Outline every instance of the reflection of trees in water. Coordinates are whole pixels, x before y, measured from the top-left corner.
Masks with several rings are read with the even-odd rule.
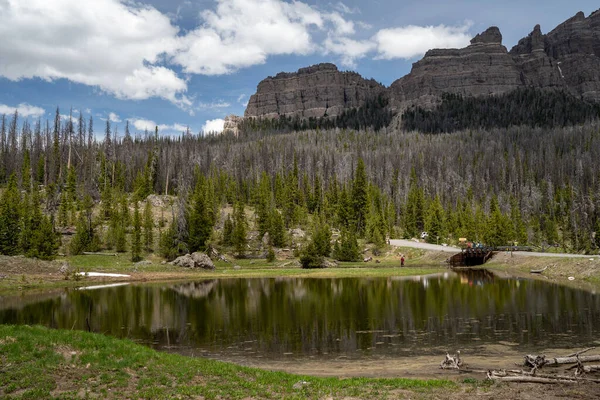
[[[180,295],[184,297],[193,298],[203,298],[207,296],[213,289],[217,282],[216,280],[206,280],[208,281],[196,282],[191,282],[178,284],[174,285],[171,289]]]
[[[497,279],[493,273],[485,269],[456,269],[455,272],[459,277],[461,281],[461,283],[465,283],[473,285],[482,285],[492,283]]]
[[[129,286],[86,292],[70,292],[65,296],[0,311],[0,323],[14,323],[41,324],[69,329],[86,329],[85,318],[89,314],[93,330],[121,337],[137,338],[146,342],[167,343],[166,333],[168,327],[170,343],[221,351],[231,347],[243,348],[250,347],[261,352],[330,353],[352,353],[358,349],[369,351],[380,342],[386,343],[386,352],[402,351],[408,348],[466,345],[476,338],[481,344],[503,340],[532,345],[567,337],[582,343],[593,341],[600,330],[600,297],[587,292],[536,281],[495,279],[485,271],[414,278],[327,279],[234,279],[177,284],[168,286]]]

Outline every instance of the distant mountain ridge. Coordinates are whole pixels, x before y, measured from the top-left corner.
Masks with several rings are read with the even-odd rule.
[[[468,97],[494,96],[506,94],[520,88],[561,90],[586,101],[600,102],[600,9],[586,17],[581,11],[546,34],[542,34],[540,26],[536,25],[531,33],[509,51],[502,44],[502,36],[498,27],[491,27],[471,40],[471,44],[464,49],[433,49],[428,51],[422,59],[414,63],[410,73],[386,87],[371,79],[366,79],[354,72],[341,72],[334,64],[321,64],[301,69],[294,73],[281,73],[260,82],[256,93],[251,95],[244,117],[277,118],[282,116],[305,119],[309,118],[336,117],[348,110],[363,107],[370,100],[379,96],[384,96],[391,111],[398,114],[412,106],[431,108],[439,104],[444,93],[457,94]]]

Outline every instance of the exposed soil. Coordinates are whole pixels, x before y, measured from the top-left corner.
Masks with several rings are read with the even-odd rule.
[[[280,371],[302,375],[346,378],[357,377],[380,378],[445,379],[457,382],[460,389],[448,393],[443,397],[434,396],[437,398],[462,399],[466,396],[474,396],[493,399],[585,399],[600,398],[600,383],[584,382],[577,384],[544,384],[493,382],[485,381],[485,374],[478,372],[468,372],[475,370],[510,370],[521,369],[524,354],[518,352],[508,343],[485,347],[483,351],[486,355],[472,354],[465,350],[461,356],[464,361],[463,371],[439,369],[440,362],[444,359],[444,353],[437,356],[419,356],[402,359],[385,358],[352,360],[343,357],[335,360],[297,360],[291,359],[280,361],[241,362],[242,365],[275,371]],[[573,375],[573,371],[566,371],[566,367],[556,368],[548,367],[541,372],[551,374]],[[549,349],[543,353],[552,356],[566,355],[572,353],[573,349]],[[406,393],[398,393],[398,398],[414,398],[414,394]]]

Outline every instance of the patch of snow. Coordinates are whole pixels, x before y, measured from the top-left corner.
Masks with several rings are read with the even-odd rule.
[[[564,77],[562,70],[560,66],[561,62],[558,62],[557,65],[561,78],[565,79],[565,75]]]
[[[79,272],[78,275],[92,277],[130,277],[130,275],[121,274],[109,273],[88,272]]]

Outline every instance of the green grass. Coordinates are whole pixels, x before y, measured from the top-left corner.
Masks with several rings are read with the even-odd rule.
[[[411,398],[428,398],[434,395],[442,395],[444,391],[457,389],[458,385],[446,380],[430,380],[355,378],[347,379],[310,377],[243,367],[232,364],[201,358],[190,358],[174,354],[161,353],[127,340],[121,340],[101,335],[75,331],[61,331],[37,327],[0,325],[0,398],[66,398],[83,397],[159,399],[163,398],[252,399],[318,399],[327,397],[340,398],[384,399],[397,397],[398,391],[411,391]],[[300,381],[307,381],[308,385],[293,386]]]
[[[96,255],[74,256],[66,259],[73,268],[78,268],[82,271],[127,273],[136,272],[160,272],[176,274],[180,274],[185,278],[189,277],[210,278],[243,277],[276,277],[280,276],[317,277],[356,277],[360,276],[369,277],[406,276],[430,274],[445,271],[445,266],[438,265],[419,265],[417,259],[403,268],[399,268],[399,260],[382,260],[381,263],[343,262],[334,268],[306,270],[291,264],[298,261],[294,260],[277,261],[270,263],[263,259],[234,259],[229,263],[221,261],[215,262],[216,269],[212,271],[200,270],[190,270],[168,264],[162,264],[157,260],[152,260],[153,264],[136,267],[128,258],[128,254],[118,254],[117,256],[109,255]],[[240,269],[235,269],[236,265]]]

